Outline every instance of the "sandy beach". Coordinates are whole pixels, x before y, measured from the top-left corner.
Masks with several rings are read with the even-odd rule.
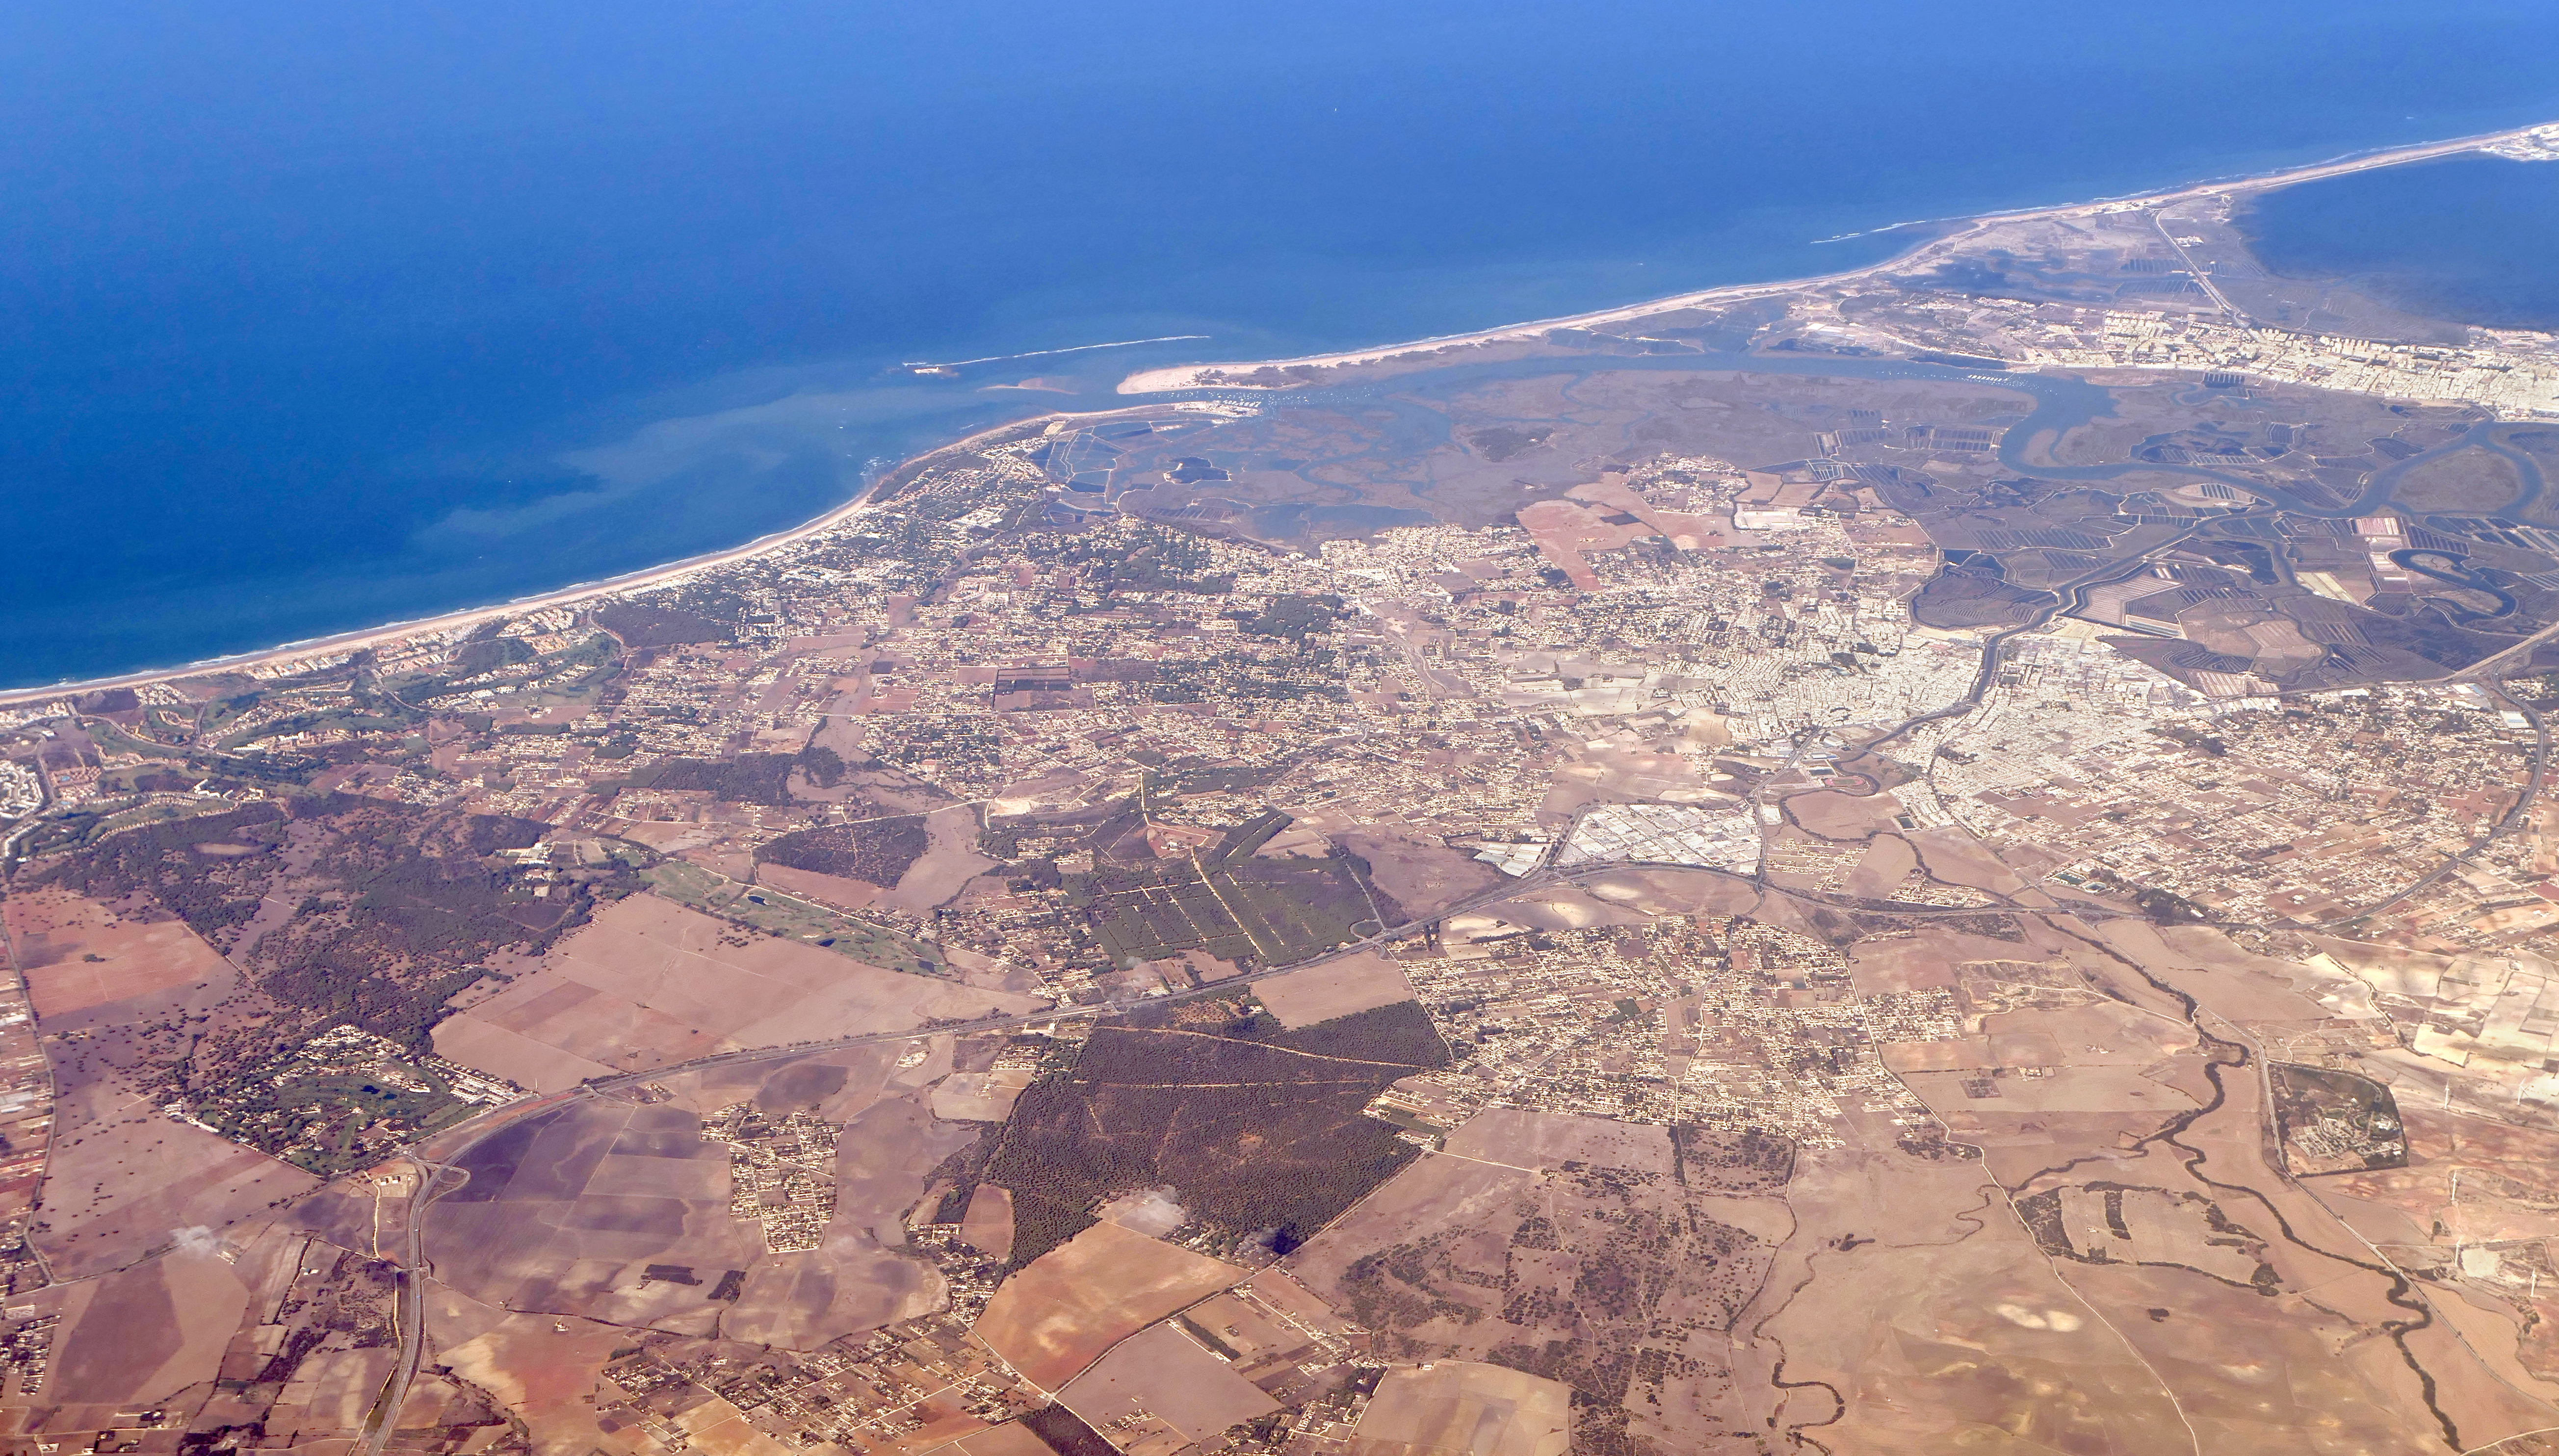
[[[2200,196],[2263,190],[2375,168],[2508,145],[2559,156],[2559,124],[2539,124],[2491,133],[2379,151],[2264,174],[2194,183],[2150,194],[1893,225],[1942,229],[1919,246],[1877,264],[1828,275],[1718,287],[1576,315],[1518,323],[1470,333],[1385,345],[1358,351],[1285,360],[1198,364],[1134,371],[1116,386],[1121,395],[1138,395],[1204,387],[1198,375],[1265,368],[1323,368],[1376,363],[1421,352],[1533,340],[1549,330],[1621,324],[1673,311],[1795,291],[1907,268],[1933,251],[1953,247],[1982,226],[2017,220],[2084,216],[2153,207]],[[0,708],[41,706],[75,694],[329,655],[665,583],[704,569],[737,562],[837,526],[875,506],[876,483],[852,501],[794,528],[662,566],[502,603],[386,625],[185,664],[35,687],[0,690]],[[911,457],[878,479],[893,482],[943,455],[1061,417],[1053,414],[992,427]],[[1245,385],[1222,379],[1219,388],[1292,387]]]
[[[485,622],[663,584],[702,570],[733,563],[833,528],[878,506],[874,496],[879,483],[893,481],[945,454],[967,451],[993,438],[1043,424],[1051,415],[1008,422],[936,447],[900,463],[850,502],[798,526],[732,547],[598,581],[573,585],[543,594],[185,664],[35,687],[0,690],[0,709],[48,703],[71,695],[342,654],[433,633],[448,632]]]
[[[2086,216],[2156,207],[2202,196],[2267,190],[2371,169],[2481,150],[2503,143],[2536,142],[2544,148],[2559,147],[2559,124],[2536,125],[2362,154],[2274,172],[2187,184],[2151,193],[2062,205],[1900,223],[1875,232],[1908,228],[1942,229],[1916,247],[1866,267],[1796,279],[1723,286],[1596,311],[1507,325],[1481,331],[1385,345],[1358,351],[1290,359],[1200,364],[1152,368],[1129,373],[1117,387],[1122,394],[1144,394],[1206,387],[1279,389],[1303,386],[1304,379],[1270,384],[1242,383],[1233,378],[1202,379],[1203,374],[1233,375],[1268,368],[1321,369],[1378,363],[1423,352],[1530,341],[1551,330],[1622,324],[1683,309],[1741,301],[1908,269],[1932,253],[1956,247],[1981,227],[1997,223]]]

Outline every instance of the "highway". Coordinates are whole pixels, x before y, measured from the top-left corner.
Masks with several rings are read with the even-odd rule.
[[[2185,245],[2172,234],[2165,223],[2161,208],[2148,209],[2147,215],[2162,239],[2176,252],[2188,274],[2233,327],[2253,332],[2253,321],[2241,310],[2237,308],[2211,279],[2208,267],[2197,264]]]
[[[365,1456],[379,1456],[398,1425],[396,1416],[404,1404],[423,1358],[425,1339],[425,1285],[423,1247],[423,1212],[433,1198],[462,1184],[443,1184],[449,1170],[442,1164],[421,1164],[420,1186],[412,1196],[404,1237],[404,1254],[395,1273],[394,1323],[400,1335],[399,1353],[389,1380],[368,1412],[358,1447]]]

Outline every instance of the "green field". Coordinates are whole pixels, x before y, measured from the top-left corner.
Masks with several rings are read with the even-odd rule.
[[[939,976],[950,974],[947,961],[933,946],[897,933],[847,916],[772,888],[742,883],[685,860],[668,858],[642,874],[653,890],[689,907],[773,935],[818,946],[870,964],[904,972]]]
[[[397,1055],[397,1049],[381,1042],[378,1056],[287,1056],[194,1099],[188,1113],[202,1126],[326,1178],[376,1164],[397,1143],[450,1126],[479,1110],[482,1104],[454,1094],[450,1081],[434,1067]]]

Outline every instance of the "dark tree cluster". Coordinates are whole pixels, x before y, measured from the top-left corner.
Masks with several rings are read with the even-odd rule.
[[[1369,1099],[1400,1077],[1443,1063],[1446,1054],[1418,1006],[1405,1005],[1255,1039],[1115,1025],[1099,1028],[1072,1070],[1042,1079],[1020,1097],[989,1159],[985,1177],[1013,1192],[1015,1219],[1014,1262],[1025,1263],[1090,1226],[1099,1205],[1122,1192],[1168,1185],[1195,1224],[1228,1240],[1258,1240],[1282,1252],[1302,1241],[1417,1156],[1387,1123],[1363,1115]]]
[[[797,761],[794,755],[762,753],[741,755],[728,761],[678,757],[662,760],[634,774],[626,783],[627,787],[650,788],[666,791],[707,791],[717,800],[779,807],[792,802],[787,781]]]
[[[729,626],[694,613],[629,601],[617,601],[596,612],[595,623],[633,649],[723,642],[730,636]]]
[[[903,815],[846,824],[821,826],[786,834],[757,848],[757,861],[860,881],[884,888],[893,887],[928,846],[929,838],[922,815]]]

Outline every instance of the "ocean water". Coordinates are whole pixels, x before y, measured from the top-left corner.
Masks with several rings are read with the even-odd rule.
[[[2365,291],[2411,313],[2502,328],[2559,331],[2559,163],[2515,161],[2476,155],[2344,175],[2279,190],[2261,197],[2240,222],[2254,252],[2275,271],[2298,277],[2349,279]]]
[[[1382,343],[1873,261],[1901,244],[1863,232],[1897,221],[2080,199],[2559,116],[2559,8],[2543,3],[2292,3],[2042,8],[1878,0],[1775,6],[1642,0],[1582,7],[1493,0],[1233,6],[818,3],[334,7],[104,3],[12,7],[0,25],[0,683],[28,683],[172,663],[539,591],[752,539],[845,501],[879,463],[1007,416],[1106,399],[1126,369],[1186,359],[1267,357]],[[893,366],[1177,335],[1207,338],[972,364],[955,379],[919,379]]]

